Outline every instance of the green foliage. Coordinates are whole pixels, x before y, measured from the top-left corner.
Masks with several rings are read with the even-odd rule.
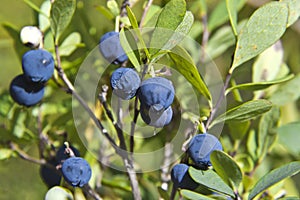
[[[300,10],[299,0],[288,0],[272,1],[256,7],[246,0],[194,1],[175,0],[165,1],[130,1],[130,5],[114,0],[99,2],[68,0],[23,0],[7,9],[16,15],[17,24],[11,16],[7,16],[2,24],[0,44],[0,57],[3,62],[0,72],[4,86],[0,85],[0,173],[4,178],[1,182],[5,199],[18,199],[24,194],[24,199],[100,199],[137,199],[133,176],[135,176],[142,199],[248,199],[299,199],[299,177],[293,176],[300,172],[299,119],[300,76],[298,54],[300,50],[299,27],[293,24],[299,22]],[[110,85],[110,76],[117,65],[104,66],[107,62],[100,59],[98,48],[99,37],[105,33],[114,30],[120,32],[120,42],[128,58],[127,62],[122,63],[122,67],[134,67],[142,79],[154,76],[163,76],[175,83],[175,100],[172,105],[173,115],[172,122],[161,130],[147,127],[139,115],[140,101],[133,99],[127,102],[126,109],[119,99],[117,109],[113,105],[116,101],[110,87],[102,97],[103,85]],[[9,83],[15,75],[20,74],[22,54],[31,49],[20,42],[20,24],[38,26],[44,34],[43,48],[51,52],[56,60],[56,70],[54,76],[46,85],[45,95],[41,103],[31,108],[22,107],[14,103],[9,93]],[[89,184],[81,188],[72,188],[63,179],[58,186],[50,188],[40,184],[39,167],[20,167],[21,159],[35,164],[59,167],[53,160],[57,150],[66,141],[78,148],[81,155],[90,163],[93,173]],[[199,132],[205,132],[218,135],[225,151],[213,151],[210,157],[212,165],[206,171],[195,168],[186,151],[190,136]],[[174,188],[170,179],[171,163],[181,163],[189,165],[188,175],[200,185],[194,191]],[[134,152],[132,159],[130,153],[114,150],[124,144]],[[27,16],[19,15],[20,7],[33,11]],[[75,85],[79,79],[85,80],[89,87]],[[82,119],[77,119],[74,111],[79,107],[81,112]],[[149,152],[160,151],[159,155],[148,157]],[[29,180],[32,184],[32,191],[25,187]],[[91,71],[81,71],[87,65]],[[143,164],[147,165],[147,170],[143,171]],[[134,173],[127,170],[135,170],[141,173]],[[7,15],[4,8],[2,16]],[[152,171],[152,166],[159,166]],[[16,184],[16,177],[21,177]]]

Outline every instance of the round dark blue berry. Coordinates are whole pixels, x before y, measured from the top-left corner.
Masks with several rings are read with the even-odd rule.
[[[117,68],[113,73],[110,80],[113,91],[116,95],[124,100],[128,100],[134,97],[138,88],[139,88],[141,82],[140,78],[138,74],[134,69],[128,68]]]
[[[10,85],[10,94],[14,101],[21,105],[28,106],[26,107],[32,106],[36,104],[42,100],[44,93],[44,85],[40,83],[34,83],[27,80],[24,75],[19,75],[13,79]]]
[[[65,153],[65,149],[66,149],[65,145],[63,145],[57,150],[56,155],[55,157],[58,163],[60,163],[70,157]],[[77,150],[79,149],[77,149],[71,145],[70,146],[70,147],[76,157],[79,157],[80,156],[80,152]]]
[[[54,72],[54,60],[52,54],[45,50],[41,49],[37,49],[35,50],[31,50],[25,53],[22,58],[22,66],[24,74],[28,79],[29,80],[33,82],[45,82],[49,80],[52,76]]]
[[[191,158],[195,164],[197,166],[201,169],[207,169],[209,165],[210,166],[211,166],[210,157],[211,152],[215,150],[223,150],[222,146],[219,140],[213,135],[206,133],[202,134],[198,134],[192,138],[189,145],[188,152]]]
[[[172,103],[174,99],[175,90],[171,81],[165,78],[161,77],[153,77],[143,81],[138,91],[138,96],[141,103],[142,104],[149,107],[154,106],[157,108],[167,109]]]
[[[165,110],[160,107],[156,108],[157,106],[155,105],[150,107],[144,106],[142,103],[141,107],[140,112],[142,118],[145,123],[149,125],[157,128],[161,128],[170,123],[172,119],[173,113],[171,106],[170,106]]]
[[[185,164],[177,164],[172,168],[171,173],[171,179],[173,183],[175,188],[187,189],[192,190],[196,189],[198,187],[198,183],[195,182],[190,176],[188,172],[189,166]]]
[[[68,183],[74,187],[82,187],[89,182],[89,181],[91,177],[91,168],[87,161],[80,157],[70,157],[63,162],[62,167],[62,173],[64,178]]]
[[[119,37],[119,32],[112,31],[106,33],[100,38],[99,49],[101,53],[106,60],[111,63],[118,64],[125,62],[128,58],[121,45]]]

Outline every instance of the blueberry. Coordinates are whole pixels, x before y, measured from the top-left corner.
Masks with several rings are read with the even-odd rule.
[[[43,97],[44,93],[44,85],[40,83],[34,83],[27,80],[24,75],[19,75],[13,79],[10,85],[10,94],[14,101],[21,105],[28,106],[26,107],[32,106],[40,102]]]
[[[46,185],[50,188],[54,186],[56,186],[60,185],[61,180],[61,176],[57,170],[55,168],[57,164],[57,161],[54,159],[50,159],[52,160],[48,161],[48,164],[53,166],[53,168],[50,167],[46,165],[42,165],[40,169],[40,174],[42,179]]]
[[[111,85],[113,89],[114,94],[123,99],[126,100],[133,98],[135,96],[136,92],[140,85],[141,80],[138,74],[134,69],[128,68],[118,68],[118,69],[114,71],[111,77]]]
[[[80,157],[70,157],[63,162],[62,167],[62,173],[64,178],[68,183],[74,187],[82,187],[86,184],[87,184],[91,177],[91,168],[87,161]]]
[[[119,64],[122,63],[128,59],[128,58],[121,45],[119,37],[119,33],[114,31],[113,31],[105,33],[100,39],[99,48],[99,49],[104,58],[109,62],[111,62],[115,64]]]
[[[54,60],[52,54],[45,50],[41,49],[37,49],[35,50],[31,50],[25,53],[22,58],[22,66],[24,74],[30,81],[35,82],[45,82],[49,80],[52,76],[54,72]]]
[[[70,157],[66,154],[65,153],[65,147],[66,149],[65,145],[63,145],[57,150],[56,155],[55,157],[58,163],[60,163]],[[73,151],[74,155],[78,157],[80,156],[80,152],[77,150],[79,149],[77,149],[71,145],[70,146],[71,150]]]
[[[141,103],[142,104],[149,107],[154,106],[157,108],[167,109],[172,103],[174,99],[174,95],[175,93],[173,85],[171,81],[165,78],[161,77],[153,77],[143,81],[138,91],[138,96]]]
[[[194,161],[195,165],[204,170],[205,169],[212,165],[210,161],[210,155],[212,151],[217,150],[221,150],[223,149],[221,144],[218,139],[213,135],[206,133],[202,134],[198,134],[192,138],[189,145],[188,152],[192,160]]]
[[[198,183],[195,182],[190,176],[188,172],[189,166],[181,163],[182,164],[177,164],[172,168],[171,173],[171,179],[173,183],[175,188],[187,189],[192,190],[196,189],[198,187]]]
[[[26,26],[21,29],[20,36],[22,43],[29,47],[34,48],[39,47],[42,42],[43,38],[43,35],[40,29],[34,26]]]
[[[157,128],[161,128],[170,123],[173,115],[173,112],[171,106],[170,106],[165,110],[164,110],[159,107],[160,108],[156,108],[156,105],[150,107],[144,106],[142,103],[141,107],[140,112],[142,118],[145,123],[151,126],[153,126]]]

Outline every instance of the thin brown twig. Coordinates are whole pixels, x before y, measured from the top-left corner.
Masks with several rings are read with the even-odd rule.
[[[153,2],[153,0],[148,0],[146,7],[145,7],[139,24],[140,29],[142,27],[146,16],[149,10],[149,9]]]

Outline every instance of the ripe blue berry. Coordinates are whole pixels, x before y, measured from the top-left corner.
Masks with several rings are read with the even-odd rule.
[[[14,101],[21,105],[28,106],[26,107],[32,106],[40,102],[43,97],[44,93],[44,85],[40,83],[34,83],[27,80],[24,75],[19,75],[13,79],[10,85],[10,94]]]
[[[104,58],[109,62],[111,62],[115,64],[119,64],[122,63],[128,59],[128,58],[121,45],[119,37],[119,33],[114,31],[113,31],[105,33],[100,39],[99,48],[99,49]]]
[[[198,183],[195,182],[190,176],[188,172],[189,166],[185,164],[177,164],[172,168],[171,173],[171,179],[173,183],[175,188],[187,189],[192,190],[196,189],[198,187]]]
[[[211,152],[215,150],[221,150],[223,149],[221,144],[219,140],[213,135],[206,133],[203,134],[198,134],[192,138],[190,142],[188,152],[192,160],[194,161],[195,165],[202,169],[207,169],[209,165],[210,166],[211,166],[210,157]]]
[[[58,163],[60,163],[70,157],[66,154],[65,153],[65,147],[66,149],[65,145],[63,145],[57,150],[56,155],[55,157]],[[74,147],[70,145],[71,150],[73,151],[74,155],[78,157],[80,156],[80,152]]]
[[[160,108],[156,108],[156,106],[151,106],[150,108],[142,104],[141,106],[140,113],[142,118],[145,123],[151,126],[153,126],[157,128],[161,128],[170,123],[173,115],[173,112],[171,106],[170,106],[165,110],[164,110],[159,107]]]
[[[91,177],[91,170],[90,166],[87,161],[80,157],[70,157],[63,162],[62,167],[62,173],[64,178],[68,183],[74,187],[82,187],[86,184],[87,184]]]
[[[29,80],[33,82],[45,82],[49,80],[52,76],[54,72],[54,60],[52,54],[45,50],[41,49],[37,49],[35,50],[31,50],[25,53],[22,58],[22,66],[24,74],[28,79]]]
[[[141,81],[139,76],[135,70],[130,68],[118,68],[118,69],[114,71],[111,77],[111,85],[113,89],[114,94],[123,99],[126,100],[130,99],[134,97],[138,88],[139,88],[140,84]]]
[[[172,103],[174,99],[174,95],[175,93],[173,85],[171,81],[165,78],[161,77],[153,77],[143,81],[138,92],[138,96],[141,103],[148,107],[155,106],[157,110],[159,108],[163,109],[167,109]]]

